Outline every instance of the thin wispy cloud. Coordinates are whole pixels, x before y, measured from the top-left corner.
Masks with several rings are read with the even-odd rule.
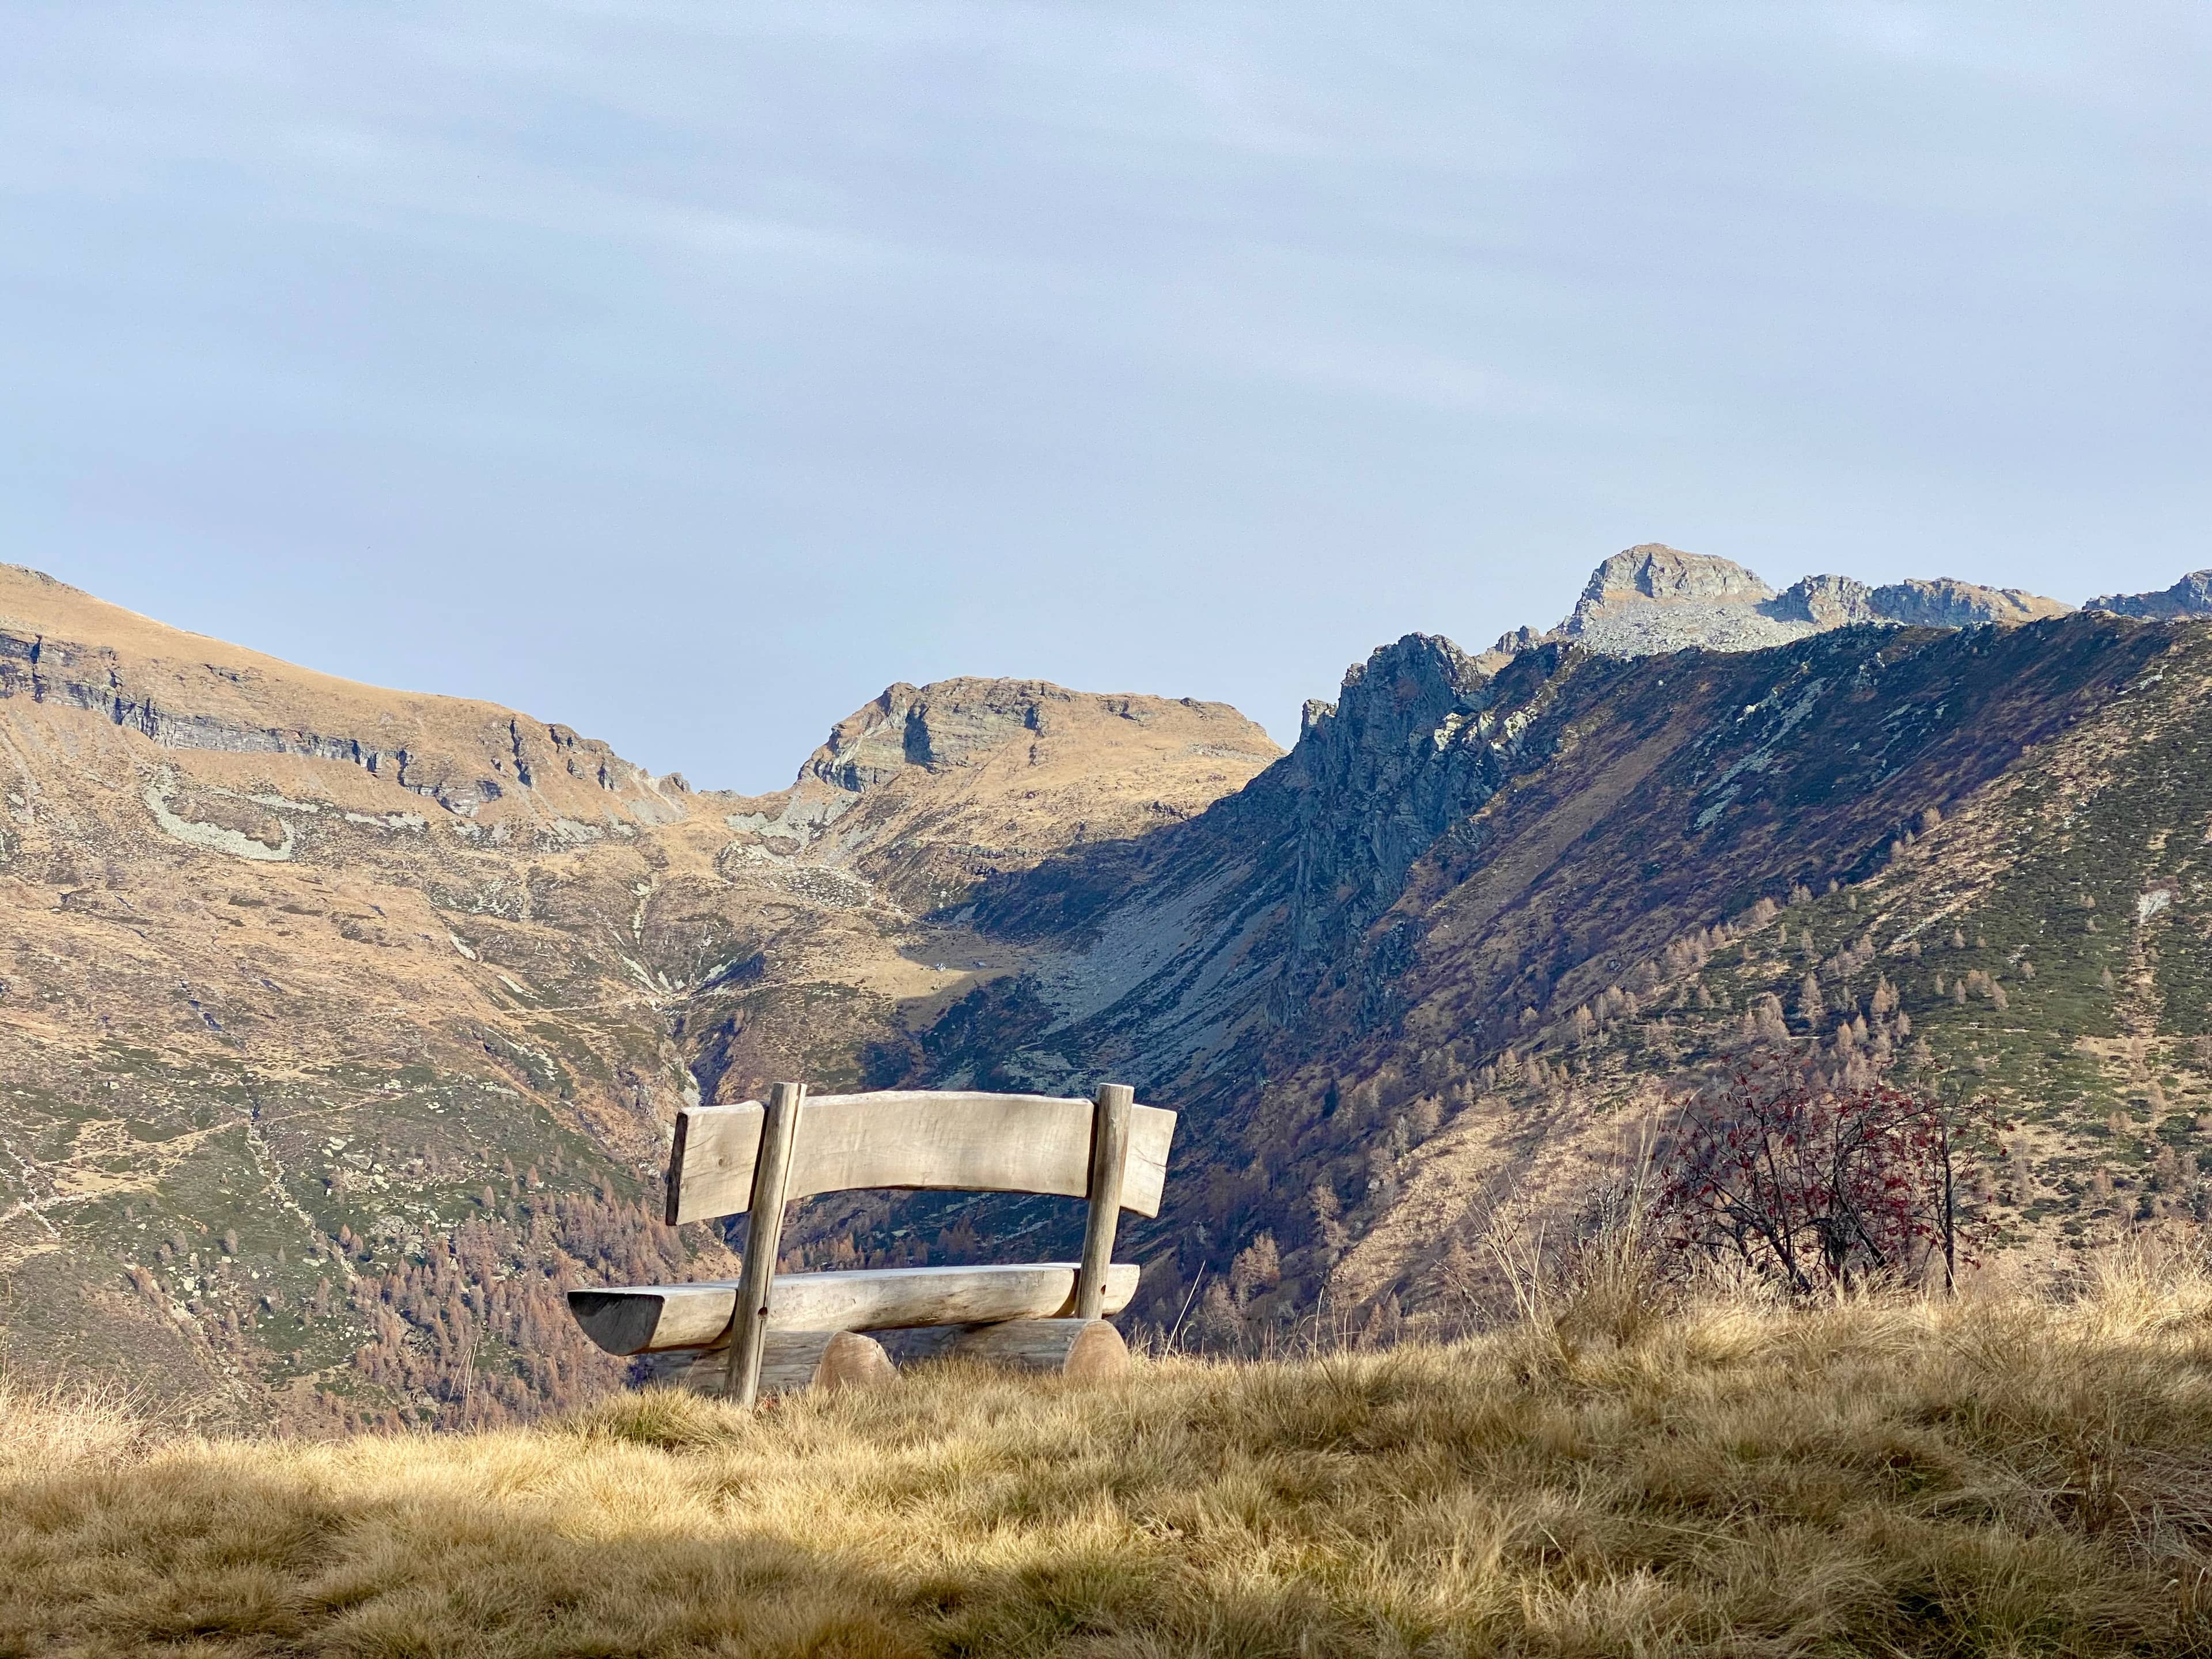
[[[2205,398],[2212,26],[2197,5],[1457,5],[531,3],[343,9],[201,2],[15,9],[0,75],[0,520],[9,555],[185,624],[366,678],[514,701],[708,782],[774,784],[835,719],[890,679],[1000,672],[1233,700],[1287,735],[1300,705],[1378,640],[1418,627],[1482,643],[1511,624],[1554,621],[1599,556],[1656,537],[1784,574],[1957,574],[2080,597],[2211,562]],[[608,668],[602,637],[654,640],[648,666]]]

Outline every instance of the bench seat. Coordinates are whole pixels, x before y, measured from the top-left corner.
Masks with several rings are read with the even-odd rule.
[[[981,1325],[1018,1320],[1065,1318],[1073,1311],[1078,1266],[1073,1262],[1008,1266],[938,1267],[809,1273],[777,1278],[767,1327],[769,1331],[857,1332],[939,1325]],[[718,1280],[672,1285],[597,1288],[568,1291],[568,1306],[578,1324],[599,1347],[617,1356],[715,1347],[726,1343],[735,1307],[737,1280]],[[1136,1264],[1116,1263],[1105,1272],[1103,1314],[1118,1313],[1135,1297],[1140,1270]]]

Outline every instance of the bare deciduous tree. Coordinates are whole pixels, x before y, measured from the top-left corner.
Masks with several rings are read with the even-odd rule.
[[[1733,1261],[1780,1280],[1794,1295],[1874,1278],[1940,1277],[1948,1289],[1986,1231],[1977,1194],[1989,1189],[1979,1164],[1992,1125],[1983,1105],[1956,1105],[1881,1081],[1826,1086],[1779,1060],[1743,1067],[1686,1108],[1662,1160],[1655,1217],[1671,1244],[1685,1253]]]

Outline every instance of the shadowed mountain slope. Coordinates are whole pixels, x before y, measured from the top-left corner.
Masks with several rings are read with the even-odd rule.
[[[1197,819],[1120,848],[1077,848],[984,888],[980,921],[1036,951],[1024,976],[988,988],[970,1013],[1001,1078],[1041,1078],[1086,1054],[1196,1109],[1146,1284],[1156,1316],[1266,1233],[1272,1283],[1235,1316],[1265,1321],[1328,1295],[1361,1316],[1394,1321],[1442,1296],[1443,1269],[1502,1208],[1569,1209],[1643,1127],[1660,1094],[1751,1046],[1788,1047],[1832,1070],[1899,1065],[1940,1086],[1990,1092],[2011,1115],[1998,1206],[2014,1244],[2204,1204],[2194,1115],[2212,1108],[2212,630],[2086,616],[1955,631],[1854,626],[1757,653],[1610,658],[1550,641],[1490,673],[1441,640],[1409,635],[1353,671],[1336,706],[1316,708],[1293,753]]]

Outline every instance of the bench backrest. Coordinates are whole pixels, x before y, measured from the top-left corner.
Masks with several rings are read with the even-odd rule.
[[[784,1199],[860,1188],[944,1189],[1091,1196],[1095,1103],[1091,1101],[1032,1095],[899,1090],[864,1094],[805,1096],[793,1134]],[[767,1108],[751,1102],[683,1109],[678,1114],[669,1170],[665,1218],[670,1224],[744,1213],[750,1208]],[[1176,1113],[1162,1108],[1131,1105],[1119,1206],[1151,1218],[1159,1212]]]

